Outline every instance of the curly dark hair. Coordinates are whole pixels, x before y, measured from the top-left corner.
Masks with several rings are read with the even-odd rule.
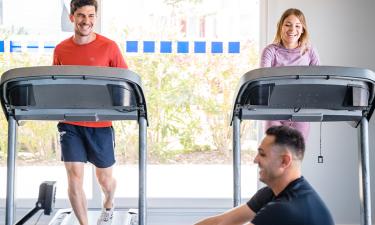
[[[72,14],[73,15],[76,10],[81,7],[86,6],[94,6],[95,8],[95,12],[97,12],[98,4],[96,0],[72,0],[70,4],[70,14]]]
[[[276,145],[288,147],[291,151],[292,150],[299,160],[302,160],[304,156],[305,148],[305,142],[303,136],[300,131],[297,130],[293,128],[286,126],[272,126],[266,130],[266,135],[271,135],[275,137],[275,141],[274,144]]]

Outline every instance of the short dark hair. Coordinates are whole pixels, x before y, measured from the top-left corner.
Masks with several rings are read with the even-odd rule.
[[[274,136],[275,138],[274,144],[276,145],[283,146],[287,147],[292,150],[299,160],[302,160],[304,156],[305,148],[305,143],[304,138],[301,132],[295,129],[288,126],[272,126],[266,130],[266,134]]]
[[[70,7],[70,14],[73,15],[75,11],[79,8],[83,7],[84,6],[94,6],[95,8],[95,12],[97,12],[98,4],[96,0],[71,0]]]

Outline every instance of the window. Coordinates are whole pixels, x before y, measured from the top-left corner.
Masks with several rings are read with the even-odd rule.
[[[102,33],[119,42],[130,68],[141,76],[145,84],[150,124],[148,131],[149,168],[148,197],[156,198],[231,198],[232,194],[231,137],[230,116],[232,100],[239,78],[247,71],[257,66],[259,26],[259,2],[246,0],[228,1],[223,0],[187,1],[139,1],[105,0],[103,4]],[[255,122],[246,122],[242,124],[243,154],[243,195],[248,196],[256,190],[256,170],[252,163],[252,158],[257,146],[257,127]],[[132,149],[131,145],[125,142],[131,134],[127,134],[125,139],[118,145],[124,153],[121,159],[121,167],[127,168],[136,161],[136,148]],[[133,193],[129,193],[129,183],[125,182],[119,185],[119,196],[128,197],[137,197],[137,180],[134,179]],[[119,172],[124,170],[117,168],[118,176],[125,180],[136,176]],[[120,130],[133,130],[123,123]],[[133,174],[138,169],[134,165]],[[169,48],[164,47],[169,43]]]
[[[124,0],[101,0],[100,22],[101,33],[117,42],[121,49],[130,68],[142,77],[145,90],[150,122],[148,129],[148,196],[152,199],[174,198],[215,199],[223,199],[230,204],[232,196],[232,137],[232,129],[229,125],[233,97],[236,86],[241,76],[258,65],[259,27],[259,0],[203,0],[199,1],[143,0],[138,1]],[[24,66],[51,65],[53,46],[72,34],[69,25],[64,19],[69,10],[65,0],[34,0],[3,0],[3,23],[0,27],[0,50],[2,42],[4,47],[0,55],[1,73],[11,68]],[[66,199],[66,189],[65,172],[59,157],[58,137],[56,131],[55,122],[35,122],[27,122],[27,124],[19,128],[18,168],[18,177],[26,177],[28,173],[39,174],[48,167],[53,176],[45,173],[32,181],[23,180],[18,182],[18,187],[26,182],[35,192],[29,193],[18,191],[18,198],[35,198],[39,183],[45,180],[58,179],[57,187],[59,199]],[[137,124],[133,121],[115,122],[116,138],[117,166],[114,172],[119,182],[116,196],[127,205],[127,198],[137,198],[138,189],[137,154]],[[243,196],[248,198],[256,189],[256,167],[251,163],[257,146],[257,124],[247,121],[242,124]],[[88,197],[92,203],[100,203],[91,169],[87,167],[85,187]],[[1,174],[5,173],[6,141],[6,121],[1,114],[0,149]],[[1,189],[0,198],[4,198],[5,190]],[[1,176],[0,183],[5,183],[5,176]],[[18,16],[12,16],[16,11]]]

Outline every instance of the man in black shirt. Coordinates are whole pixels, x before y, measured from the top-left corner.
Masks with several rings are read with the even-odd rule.
[[[285,126],[273,126],[266,130],[266,136],[262,141],[258,149],[258,154],[253,161],[259,165],[259,180],[263,182],[268,186],[261,189],[246,203],[222,214],[204,219],[195,225],[241,225],[246,223],[258,225],[334,225],[332,217],[328,209],[315,191],[301,174],[301,163],[304,155],[305,147],[304,139],[300,132],[292,128]]]

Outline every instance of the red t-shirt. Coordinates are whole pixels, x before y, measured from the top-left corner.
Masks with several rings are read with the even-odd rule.
[[[75,44],[72,37],[68,38],[57,45],[54,51],[53,61],[53,65],[72,65],[93,66],[118,67],[127,69],[128,67],[116,43],[113,41],[101,35],[96,34],[96,39],[88,44],[81,45]],[[90,121],[76,122],[72,122],[64,121],[64,123],[67,123],[80,126],[91,127],[108,127],[112,125],[112,121],[88,122]]]

